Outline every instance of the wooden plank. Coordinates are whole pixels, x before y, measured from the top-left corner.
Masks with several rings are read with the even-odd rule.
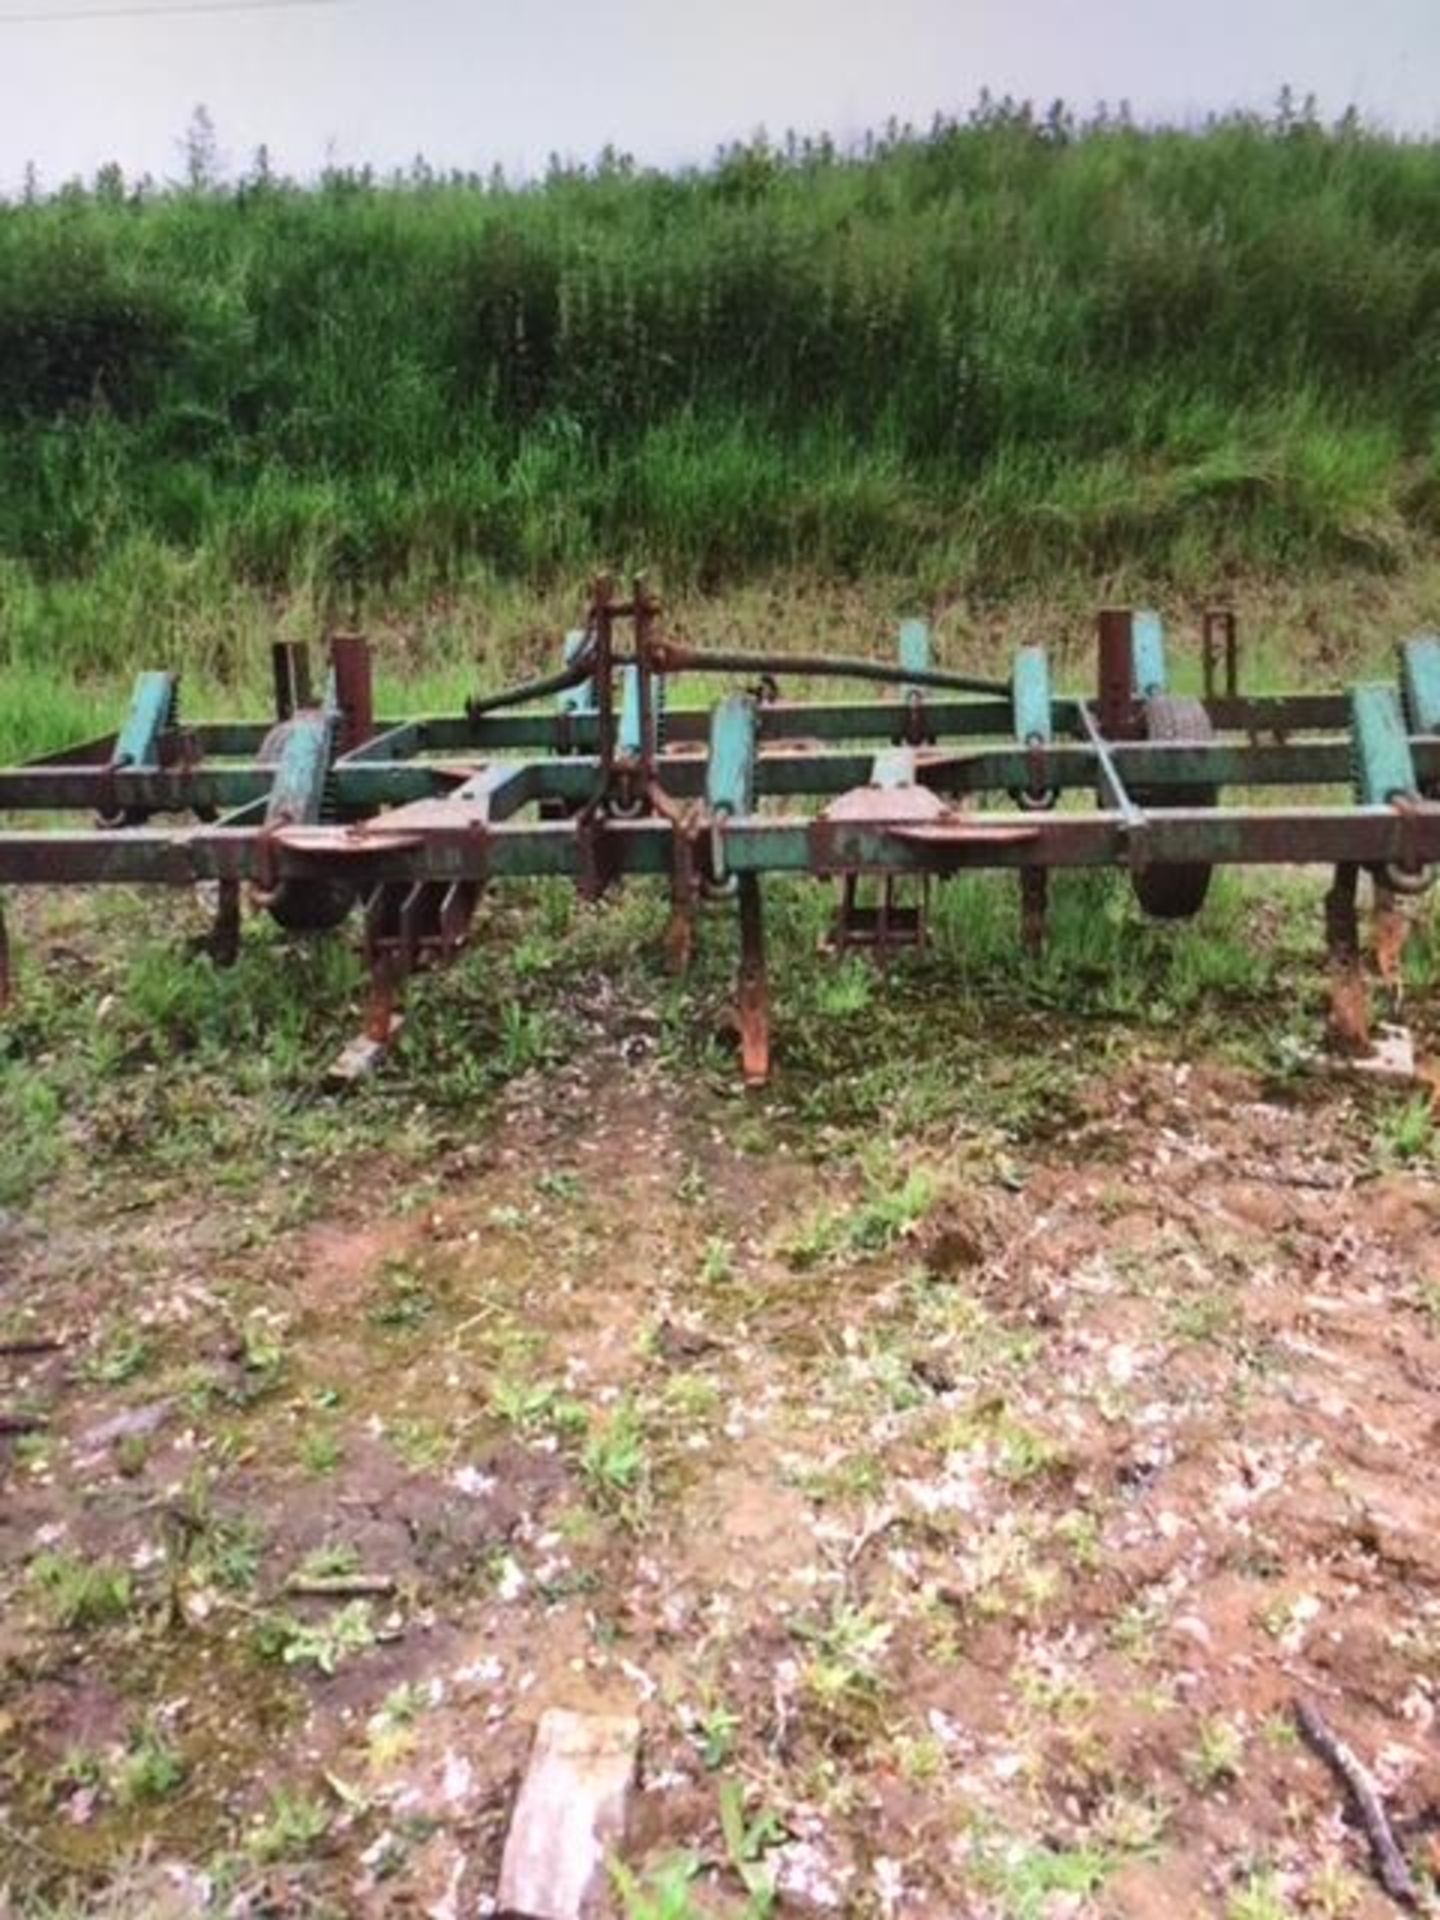
[[[605,1861],[623,1834],[628,1795],[636,1773],[640,1732],[637,1718],[552,1709],[543,1714],[504,1848],[497,1911],[508,1920],[584,1920],[598,1911],[606,1890]]]

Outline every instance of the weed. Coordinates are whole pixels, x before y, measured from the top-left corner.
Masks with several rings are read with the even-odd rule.
[[[729,1780],[722,1785],[720,1793],[721,1826],[730,1866],[742,1883],[746,1894],[744,1920],[768,1920],[775,1909],[776,1896],[774,1876],[764,1864],[764,1854],[787,1838],[783,1824],[768,1808],[751,1818],[745,1811],[743,1790],[737,1781]]]
[[[1152,1665],[1158,1655],[1160,1636],[1164,1628],[1167,1616],[1166,1602],[1158,1593],[1147,1593],[1138,1597],[1117,1613],[1111,1622],[1107,1635],[1109,1645],[1124,1656],[1142,1665]]]
[[[318,1476],[324,1476],[334,1472],[340,1463],[343,1451],[337,1436],[328,1428],[310,1427],[301,1436],[297,1451],[301,1463],[307,1471]]]
[[[415,1747],[414,1723],[428,1703],[428,1695],[415,1685],[403,1684],[388,1694],[380,1709],[367,1721],[367,1752],[372,1765],[380,1769],[405,1758]]]
[[[1241,1889],[1229,1897],[1225,1909],[1225,1920],[1293,1920],[1294,1910],[1286,1899],[1276,1875],[1268,1871],[1260,1871],[1250,1875]]]
[[[264,1536],[260,1524],[244,1514],[207,1519],[202,1527],[198,1549],[191,1557],[191,1569],[201,1578],[232,1592],[245,1592],[253,1589],[257,1581]]]
[[[899,1736],[895,1743],[895,1756],[903,1776],[918,1785],[930,1783],[942,1777],[945,1771],[946,1761],[944,1746],[934,1734],[928,1733]]]
[[[658,1413],[662,1411],[682,1433],[687,1435],[714,1418],[724,1405],[724,1393],[715,1380],[693,1372],[680,1372],[672,1375],[665,1385]]]
[[[118,1385],[127,1383],[143,1371],[151,1359],[151,1345],[137,1329],[121,1326],[111,1330],[102,1345],[88,1357],[83,1369],[85,1378],[98,1384]]]
[[[1335,1860],[1324,1862],[1309,1878],[1304,1891],[1304,1905],[1306,1912],[1319,1916],[1319,1920],[1346,1920],[1359,1908],[1364,1897],[1364,1887],[1359,1878]]]
[[[1300,1743],[1300,1734],[1294,1716],[1287,1712],[1277,1712],[1264,1719],[1260,1731],[1267,1744],[1280,1751],[1287,1751],[1297,1748]]]
[[[700,1271],[701,1282],[707,1286],[719,1286],[729,1283],[735,1276],[735,1254],[733,1243],[727,1238],[718,1235],[707,1240]]]
[[[300,1859],[312,1853],[329,1832],[330,1816],[323,1803],[316,1799],[278,1787],[272,1790],[267,1814],[250,1830],[245,1849],[257,1863],[267,1864]]]
[[[1240,1320],[1240,1308],[1234,1299],[1216,1287],[1190,1293],[1173,1301],[1167,1316],[1168,1330],[1175,1338],[1203,1345],[1219,1344],[1235,1336]]]
[[[1215,1717],[1202,1721],[1197,1731],[1196,1743],[1184,1757],[1185,1774],[1197,1789],[1208,1792],[1237,1780],[1243,1767],[1244,1741],[1241,1732],[1233,1722]]]
[[[1385,1108],[1377,1125],[1374,1140],[1374,1157],[1381,1167],[1403,1166],[1431,1158],[1436,1150],[1435,1109],[1429,1093],[1419,1093]]]
[[[933,1178],[921,1168],[909,1172],[898,1188],[874,1191],[849,1220],[843,1234],[843,1250],[865,1257],[883,1253],[917,1225],[934,1203],[936,1191]]]
[[[41,1431],[19,1435],[14,1444],[14,1455],[16,1462],[35,1474],[42,1474],[48,1470],[53,1450],[53,1442],[50,1436]]]
[[[436,1310],[434,1296],[423,1278],[405,1260],[393,1259],[385,1264],[381,1277],[380,1297],[369,1311],[370,1323],[377,1328],[394,1332],[415,1332],[421,1328]]]
[[[1018,1485],[1039,1479],[1061,1468],[1066,1457],[1062,1449],[1041,1432],[1015,1417],[1001,1399],[984,1402],[976,1411],[946,1425],[939,1440],[946,1452],[986,1454],[994,1471],[1002,1478]]]
[[[689,1852],[671,1856],[640,1879],[622,1862],[613,1859],[608,1865],[611,1881],[621,1901],[626,1920],[704,1920],[703,1910],[695,1904],[691,1889],[702,1870],[699,1857]]]
[[[127,1752],[119,1766],[116,1781],[116,1790],[122,1804],[133,1805],[161,1800],[176,1792],[186,1778],[186,1768],[181,1755],[161,1729],[153,1722],[146,1722],[132,1734]]]
[[[256,1646],[261,1656],[291,1666],[309,1666],[326,1676],[332,1676],[341,1663],[353,1655],[368,1651],[377,1641],[369,1603],[359,1599],[344,1606],[328,1618],[313,1622],[289,1614],[268,1615],[256,1624]]]
[[[512,1001],[506,1003],[502,1009],[498,1051],[496,1057],[496,1069],[502,1077],[508,1079],[545,1064],[554,1056],[560,1041],[554,1016],[544,1010],[529,1010]]]
[[[577,1202],[584,1196],[584,1186],[579,1177],[571,1173],[560,1171],[547,1171],[536,1179],[536,1190],[541,1196],[570,1204]]]
[[[635,1403],[627,1399],[620,1402],[613,1411],[593,1425],[581,1457],[581,1467],[592,1492],[604,1503],[614,1505],[626,1512],[633,1512],[636,1499],[644,1494],[648,1484],[651,1467],[644,1424]]]
[[[742,1725],[741,1717],[722,1703],[716,1703],[707,1709],[696,1723],[703,1765],[710,1771],[717,1771],[727,1765],[733,1757],[737,1735]]]
[[[62,1129],[63,1104],[58,1092],[41,1073],[0,1054],[0,1206],[11,1207],[26,1205],[38,1189],[61,1166],[64,1153]]]
[[[832,1255],[839,1247],[843,1234],[843,1217],[835,1208],[823,1207],[816,1210],[783,1241],[781,1250],[791,1266],[802,1270],[815,1265]]]
[[[888,1470],[885,1459],[872,1451],[861,1449],[820,1464],[796,1463],[787,1470],[787,1480],[803,1492],[808,1499],[818,1502],[841,1502],[877,1496],[887,1486]]]
[[[359,1550],[348,1542],[337,1542],[314,1548],[304,1556],[296,1570],[296,1577],[303,1583],[345,1578],[358,1573],[362,1564]]]
[[[132,1579],[128,1572],[102,1561],[83,1561],[65,1554],[44,1551],[30,1563],[29,1579],[42,1595],[49,1614],[57,1626],[70,1630],[97,1627],[122,1619],[128,1614],[132,1600]]]
[[[394,1724],[410,1725],[430,1703],[431,1696],[427,1690],[412,1683],[402,1683],[389,1693],[382,1705],[381,1714]]]
[[[1071,1848],[988,1841],[979,1854],[978,1876],[985,1887],[1000,1899],[1006,1920],[1041,1920],[1056,1911],[1066,1909],[1096,1893],[1114,1868],[1114,1858],[1102,1849],[1084,1845]]]
[[[936,1192],[933,1179],[924,1169],[912,1169],[898,1186],[886,1186],[874,1181],[866,1199],[849,1214],[828,1206],[814,1212],[783,1242],[782,1251],[791,1265],[802,1269],[845,1254],[862,1260],[883,1254],[917,1225],[934,1203]]]
[[[496,1415],[518,1431],[529,1434],[550,1432],[562,1437],[573,1437],[587,1428],[588,1418],[584,1407],[553,1385],[510,1377],[500,1377],[491,1388],[491,1406]]]
[[[868,1011],[874,998],[876,973],[874,966],[861,957],[853,953],[820,974],[815,987],[815,1010],[826,1019],[843,1019]]]
[[[246,1319],[241,1334],[241,1363],[249,1379],[247,1397],[257,1397],[276,1385],[284,1366],[285,1352],[280,1330],[267,1317],[257,1314]]]
[[[1055,1672],[1037,1663],[1018,1669],[1016,1676],[1016,1691],[1031,1713],[1061,1729],[1083,1729],[1095,1709],[1097,1698],[1093,1685],[1079,1674]]]
[[[396,1454],[406,1466],[415,1471],[432,1471],[445,1465],[452,1453],[452,1439],[446,1428],[436,1421],[423,1419],[395,1420],[387,1426],[387,1436]]]
[[[1076,1508],[1064,1513],[1055,1524],[1055,1536],[1066,1545],[1077,1572],[1094,1572],[1101,1563],[1101,1532],[1099,1522],[1094,1514],[1087,1510]]]
[[[63,1792],[79,1789],[93,1789],[103,1787],[106,1779],[106,1763],[101,1754],[82,1746],[68,1747],[51,1777],[56,1789]]]
[[[856,1738],[872,1729],[882,1690],[882,1662],[893,1633],[892,1625],[867,1609],[840,1602],[827,1620],[817,1623],[798,1623],[793,1631],[812,1649],[801,1673],[803,1689],[825,1727],[844,1740]]]
[[[1094,1835],[1106,1849],[1132,1857],[1156,1858],[1171,1817],[1172,1809],[1156,1797],[1121,1787],[1109,1794],[1096,1814],[1093,1824]]]

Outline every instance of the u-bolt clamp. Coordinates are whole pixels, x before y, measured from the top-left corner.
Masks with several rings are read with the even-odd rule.
[[[1385,863],[1375,869],[1376,880],[1393,893],[1407,897],[1420,897],[1432,889],[1437,878],[1435,867],[1423,865],[1417,861]],[[1438,811],[1436,803],[1423,800],[1408,792],[1397,792],[1389,796],[1389,803],[1399,814],[1403,823],[1407,825],[1421,815]]]
[[[278,889],[276,878],[276,862],[271,828],[267,826],[255,838],[255,873],[251,889],[252,900],[257,907],[265,908],[274,903]]]
[[[737,883],[736,876],[729,871],[724,840],[725,825],[731,816],[728,808],[721,808],[712,815],[709,825],[709,871],[704,877],[704,889],[708,898],[728,897],[735,891]]]
[[[1045,740],[1038,734],[1031,734],[1026,742],[1032,773],[1031,784],[1013,795],[1021,811],[1038,812],[1053,810],[1058,801],[1058,788],[1044,786],[1039,775],[1044,763]]]

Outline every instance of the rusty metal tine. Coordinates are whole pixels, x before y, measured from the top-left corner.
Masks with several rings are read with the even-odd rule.
[[[1131,609],[1105,608],[1098,615],[1098,675],[1097,696],[1100,730],[1108,740],[1121,740],[1133,737],[1136,731],[1136,709],[1134,679],[1134,617]]]
[[[758,1087],[768,1081],[770,1066],[769,994],[764,941],[763,908],[759,877],[752,872],[742,872],[738,877],[741,954],[737,1010],[743,1074],[747,1086]]]
[[[419,952],[420,915],[429,882],[415,882],[408,888],[399,909],[396,950],[403,974],[407,977],[416,971]]]
[[[238,961],[241,932],[241,888],[239,880],[223,879],[219,882],[215,919],[205,942],[206,949],[217,966],[230,967]]]
[[[1372,877],[1373,892],[1372,925],[1376,970],[1385,992],[1388,1015],[1397,1020],[1402,1014],[1404,1002],[1404,958],[1413,923],[1399,895],[1378,870]]]
[[[439,940],[442,954],[456,950],[462,942],[469,917],[466,906],[467,882],[453,882],[444,889],[438,915]]]
[[[291,719],[295,713],[313,703],[308,646],[303,642],[282,642],[272,646],[272,671],[274,687],[274,709],[277,722],[283,723]]]
[[[1019,874],[1021,905],[1021,933],[1023,948],[1033,957],[1038,957],[1045,951],[1049,882],[1049,872],[1047,868],[1036,866],[1022,868]]]
[[[1207,702],[1214,699],[1216,688],[1215,683],[1216,655],[1214,634],[1215,628],[1215,609],[1206,609],[1202,616],[1202,667],[1204,696]]]
[[[337,701],[340,709],[340,745],[342,753],[352,752],[374,735],[373,683],[371,653],[368,642],[361,634],[343,633],[332,636],[331,647]]]
[[[1325,899],[1325,919],[1327,954],[1331,974],[1330,993],[1330,1019],[1332,1035],[1337,1043],[1348,1051],[1363,1052],[1368,1047],[1370,1031],[1369,998],[1363,972],[1358,916],[1358,888],[1360,869],[1356,862],[1342,862],[1335,867],[1332,886]]]

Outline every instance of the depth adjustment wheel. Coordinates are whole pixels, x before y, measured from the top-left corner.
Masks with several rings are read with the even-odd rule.
[[[1142,909],[1152,917],[1169,920],[1188,919],[1198,913],[1207,896],[1213,869],[1208,863],[1156,863],[1132,872],[1133,890]],[[1145,737],[1148,742],[1204,744],[1213,740],[1214,730],[1203,702],[1195,697],[1168,695],[1153,695],[1144,702]],[[1220,788],[1159,786],[1135,790],[1134,799],[1140,808],[1213,808],[1218,804]]]

